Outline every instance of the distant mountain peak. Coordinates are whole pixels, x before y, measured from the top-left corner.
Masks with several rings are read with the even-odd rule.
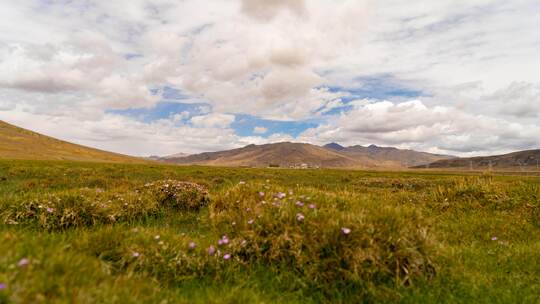
[[[171,154],[173,155],[167,155],[159,158],[164,159],[170,159],[186,157],[190,155],[191,154],[183,153],[179,152],[181,153]]]
[[[324,148],[332,149],[333,150],[340,151],[345,149],[346,148],[337,143],[333,142],[325,145],[324,144]]]

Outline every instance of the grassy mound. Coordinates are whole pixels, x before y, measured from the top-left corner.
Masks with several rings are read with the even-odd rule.
[[[171,180],[165,180],[147,184],[140,188],[133,190],[126,188],[110,189],[106,191],[99,189],[92,189],[86,188],[36,196],[27,196],[18,201],[3,206],[4,210],[0,211],[5,223],[13,225],[24,224],[34,224],[43,229],[49,230],[61,230],[76,227],[82,227],[100,224],[109,224],[134,221],[144,218],[162,215],[169,210],[196,210],[208,203],[208,193],[205,187],[193,183]]]
[[[292,191],[281,191],[268,185],[249,185],[242,184],[218,196],[211,206],[210,215],[217,231],[223,231],[225,237],[235,239],[234,245],[226,251],[243,263],[258,263],[276,265],[275,272],[281,272],[286,269],[294,272],[297,277],[301,278],[301,283],[329,293],[337,288],[347,288],[358,291],[367,291],[377,285],[407,285],[412,283],[415,278],[432,276],[435,272],[431,256],[433,252],[429,235],[420,214],[406,208],[387,207],[337,200],[319,195],[312,196],[308,193],[296,193]]]

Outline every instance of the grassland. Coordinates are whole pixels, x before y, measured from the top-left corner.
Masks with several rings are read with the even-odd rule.
[[[540,177],[426,172],[389,172],[181,167],[147,164],[112,164],[0,160],[0,303],[308,303],[331,302],[358,303],[365,302],[414,303],[540,303]]]

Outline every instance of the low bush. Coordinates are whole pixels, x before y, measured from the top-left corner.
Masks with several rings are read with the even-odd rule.
[[[171,207],[180,210],[191,210],[196,211],[208,204],[209,200],[208,195],[208,189],[201,185],[195,183],[175,180],[164,180],[146,184],[145,185],[143,190],[152,193],[159,204]]]

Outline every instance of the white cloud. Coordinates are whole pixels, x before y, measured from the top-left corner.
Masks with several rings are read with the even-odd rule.
[[[173,121],[178,122],[180,122],[190,117],[190,113],[187,111],[182,111],[182,112],[174,114],[172,116]]]
[[[483,109],[495,108],[496,114],[513,116],[517,118],[530,118],[537,119],[540,115],[540,83],[534,84],[526,82],[514,82],[506,88],[498,90],[491,94],[481,97]]]
[[[258,134],[264,134],[268,132],[268,129],[264,127],[254,127],[253,132],[253,133]]]
[[[231,123],[235,120],[235,115],[216,113],[212,113],[205,115],[195,116],[191,118],[191,122],[194,126],[204,128],[225,128],[229,127]]]
[[[291,138],[286,134],[278,134],[268,139],[257,137],[236,137],[230,126],[236,114],[243,113],[262,118],[289,121],[309,119],[323,122],[319,127],[305,132],[300,139],[308,141],[337,141],[339,136],[348,142],[372,142],[462,153],[500,151],[531,147],[539,143],[540,85],[540,62],[537,54],[540,40],[538,2],[533,0],[500,1],[496,0],[384,1],[362,0],[254,0],[208,1],[186,0],[50,1],[31,0],[27,1],[4,1],[0,6],[0,116],[45,131],[50,127],[61,138],[79,141],[83,138],[108,138],[103,130],[110,127],[112,133],[122,123],[155,135],[135,141],[135,131],[130,142],[117,147],[123,151],[139,151],[142,142],[153,148],[164,141],[175,140],[185,145],[188,140],[201,145],[199,150],[218,149],[246,143]],[[209,105],[190,120],[192,126],[181,125],[192,114],[178,113],[160,122],[142,123],[108,114],[110,109],[150,108],[159,102],[163,86],[175,87],[188,96],[185,102],[203,102]],[[353,101],[351,110],[336,118],[328,118],[323,114],[346,106],[347,89],[363,88],[365,77],[379,77],[424,93],[416,101],[399,104],[393,99],[385,102]],[[53,121],[89,130],[73,134],[68,128],[56,128],[48,122]],[[201,133],[220,135],[215,130],[226,129],[227,136],[211,141]],[[363,92],[369,100],[382,99],[376,86],[373,92]],[[213,144],[206,146],[186,133],[191,132]]]
[[[302,141],[308,141],[320,144],[336,141],[347,145],[368,144],[388,145],[442,153],[465,155],[489,154],[507,152],[517,148],[528,149],[540,145],[540,126],[534,124],[524,125],[498,118],[475,114],[471,114],[455,108],[437,106],[433,107],[426,107],[419,99],[407,102],[397,103],[387,101],[375,102],[357,102],[354,109],[335,118],[328,123],[305,131],[298,137]]]
[[[300,15],[306,13],[306,9],[304,0],[242,0],[242,11],[251,17],[261,19],[266,21],[276,16],[279,12],[283,10],[287,10],[295,14]]]

